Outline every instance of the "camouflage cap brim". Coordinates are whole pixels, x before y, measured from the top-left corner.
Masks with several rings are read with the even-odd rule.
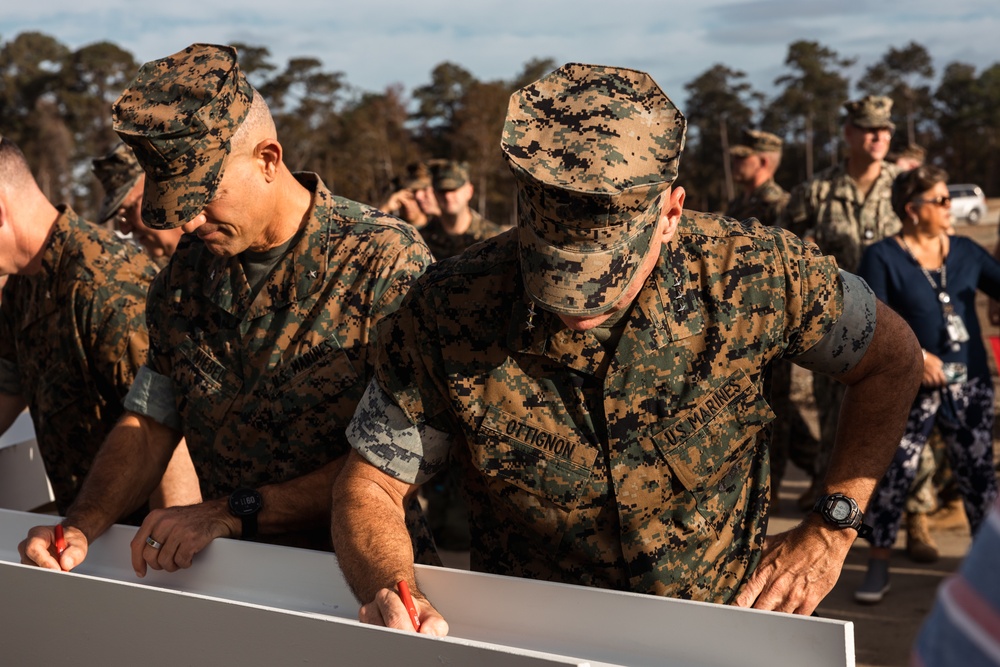
[[[850,119],[851,124],[862,129],[877,129],[886,128],[891,131],[895,131],[896,127],[894,123],[888,120],[878,120],[874,121],[863,118],[859,118],[855,119]]]
[[[126,183],[121,185],[109,192],[107,192],[102,200],[101,206],[97,218],[98,223],[104,223],[114,217],[118,210],[122,205],[126,197],[140,179],[138,175]]]
[[[536,212],[519,200],[520,217],[518,227],[520,265],[525,288],[529,296],[545,309],[557,314],[576,317],[602,314],[616,304],[630,287],[647,252],[660,215],[660,206],[652,205],[624,224],[607,227],[585,229],[551,220],[542,222]],[[536,230],[539,226],[550,230],[542,236]],[[561,238],[560,245],[555,245],[547,239]]]
[[[730,148],[730,155],[737,157],[747,157],[754,154],[755,151],[749,146],[743,145],[735,145]]]
[[[202,160],[196,161],[191,171],[167,180],[156,180],[147,177],[145,181],[141,214],[144,223],[152,229],[165,230],[178,227],[198,216],[214,196],[228,159],[228,149],[224,151],[217,150],[201,152]]]

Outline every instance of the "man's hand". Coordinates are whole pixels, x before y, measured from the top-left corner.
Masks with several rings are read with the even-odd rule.
[[[374,600],[362,606],[359,612],[359,620],[363,623],[410,631],[414,631],[414,627],[407,609],[396,591],[384,588],[377,592]],[[447,636],[449,629],[447,622],[419,591],[414,591],[412,596],[417,612],[420,625],[419,633],[435,636]]]
[[[21,563],[56,570],[70,571],[84,560],[88,552],[89,543],[85,535],[80,531],[70,526],[65,528],[64,536],[66,541],[66,548],[61,554],[57,552],[55,526],[51,526],[36,526],[30,529],[27,538],[18,544],[18,550]]]
[[[202,550],[217,537],[231,537],[239,535],[237,527],[238,519],[230,515],[225,499],[182,507],[175,507],[151,511],[145,519],[131,542],[132,564],[137,576],[144,577],[148,567],[171,572],[191,566],[195,555]]]
[[[844,560],[856,536],[854,529],[834,529],[824,525],[818,517],[810,517],[792,530],[766,538],[762,560],[734,602],[736,606],[810,615],[834,586],[839,578]]]

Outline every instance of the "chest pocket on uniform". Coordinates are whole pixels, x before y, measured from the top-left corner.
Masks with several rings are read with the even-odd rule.
[[[178,407],[184,422],[195,430],[213,434],[223,422],[243,384],[238,375],[229,370],[209,352],[201,347],[188,336],[184,340],[178,347],[172,375],[179,393]]]
[[[304,353],[288,361],[271,376],[264,391],[264,400],[252,418],[264,418],[272,424],[285,424],[322,404],[326,404],[327,413],[323,418],[332,426],[345,427],[352,414],[364,388],[360,384],[361,380],[346,352],[340,345],[335,336],[330,336]],[[352,387],[356,388],[355,395],[344,394]]]
[[[487,411],[477,432],[477,445],[472,448],[472,463],[488,477],[508,484],[546,500],[567,511],[574,509],[581,491],[589,481],[598,450],[575,435],[558,434],[535,423],[525,416],[515,416],[492,406]]]
[[[734,511],[742,511],[748,499],[746,492],[751,480],[755,456],[766,456],[766,446],[756,447],[759,433],[774,416],[766,402],[743,372],[738,371],[651,437],[653,443],[679,481],[695,498],[700,513],[718,530],[728,523]]]

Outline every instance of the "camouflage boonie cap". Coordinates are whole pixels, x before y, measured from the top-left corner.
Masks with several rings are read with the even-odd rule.
[[[756,153],[769,152],[781,152],[783,145],[783,140],[775,134],[753,129],[743,129],[742,143],[731,147],[730,154],[739,157],[745,157]]]
[[[437,190],[448,191],[457,189],[461,187],[469,181],[469,171],[466,163],[448,160],[433,160],[429,164],[433,188]]]
[[[237,52],[233,47],[195,43],[177,54],[143,64],[137,75],[113,105],[113,127],[125,143],[131,147],[146,173],[142,211],[143,221],[152,229],[168,229],[177,227],[197,216],[213,196],[221,178],[230,149],[230,139],[247,115],[253,99],[253,89],[237,65]]]
[[[511,95],[501,146],[518,185],[518,224],[521,270],[528,296],[550,311],[565,315],[583,316],[605,312],[628,288],[653,236],[660,211],[659,198],[676,179],[685,137],[686,119],[648,74],[630,69],[569,63]]]
[[[106,155],[92,160],[92,168],[95,175],[100,182],[105,192],[98,215],[97,221],[101,223],[105,222],[114,216],[128,194],[136,184],[143,172],[132,151],[126,144],[120,143]]]
[[[845,102],[844,107],[847,113],[846,121],[857,127],[868,129],[887,128],[894,130],[895,126],[890,117],[893,101],[890,97],[869,95],[859,100]]]

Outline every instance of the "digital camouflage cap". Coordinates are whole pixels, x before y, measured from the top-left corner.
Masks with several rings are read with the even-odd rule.
[[[734,146],[730,150],[731,155],[739,157],[745,157],[757,153],[781,152],[783,145],[783,140],[775,134],[753,129],[745,129],[743,132],[742,143]]]
[[[397,181],[398,187],[413,190],[419,190],[427,187],[431,185],[431,181],[430,174],[426,165],[421,162],[414,162],[406,165],[405,174],[400,176]]]
[[[847,113],[846,121],[859,128],[870,129],[887,128],[894,131],[895,126],[891,119],[891,111],[894,102],[890,97],[869,95],[859,100],[849,101],[843,105]]]
[[[648,248],[660,214],[659,198],[676,178],[685,136],[686,119],[648,74],[630,69],[570,63],[511,95],[501,146],[518,186],[518,232],[522,276],[529,296],[550,311],[574,317],[603,313],[625,294]]]
[[[100,182],[105,192],[98,216],[98,222],[103,223],[111,218],[122,204],[125,198],[136,184],[143,173],[142,167],[138,163],[131,149],[125,143],[120,143],[106,155],[92,160],[92,167],[95,175]]]
[[[434,189],[444,191],[451,191],[459,188],[469,181],[469,171],[466,163],[449,160],[432,160],[429,165],[432,179],[432,184]]]
[[[237,65],[237,51],[229,46],[194,44],[176,54],[144,64],[137,75],[113,105],[113,126],[123,141],[131,147],[146,173],[142,211],[143,221],[153,229],[167,229],[177,227],[197,216],[213,196],[221,178],[230,150],[230,140],[248,113],[253,99],[253,89]]]

